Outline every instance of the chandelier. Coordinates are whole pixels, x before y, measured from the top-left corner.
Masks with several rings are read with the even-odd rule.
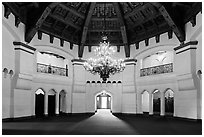
[[[110,57],[115,53],[115,52],[114,48],[109,45],[109,42],[107,42],[107,36],[105,36],[101,39],[103,39],[103,42],[100,42],[99,47],[97,47],[94,51],[98,58],[90,58],[86,61],[84,63],[84,69],[93,74],[99,74],[101,79],[102,77],[103,81],[106,81],[108,77],[109,78],[110,75],[114,75],[116,73],[122,72],[125,68],[125,64],[123,59],[116,60]]]

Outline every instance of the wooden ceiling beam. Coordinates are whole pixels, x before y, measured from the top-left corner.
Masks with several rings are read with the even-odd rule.
[[[114,5],[115,10],[120,22],[121,22],[121,28],[120,26],[123,41],[125,50],[125,53],[126,57],[130,57],[130,46],[127,38],[127,34],[126,30],[125,23],[123,16],[121,12],[121,10],[118,3],[113,3],[113,7]]]
[[[61,7],[69,11],[70,12],[71,12],[75,15],[83,19],[85,19],[85,15],[84,15],[80,13],[76,10],[75,10],[72,8],[70,8],[66,6],[63,4],[59,4]]]
[[[89,29],[88,32],[120,32],[122,30],[109,29],[110,30],[97,29]]]
[[[105,18],[100,18],[95,17],[91,18],[91,21],[102,21],[103,23],[104,19]],[[111,18],[106,18],[106,21],[118,21],[118,18],[113,18],[115,17]]]
[[[81,40],[78,51],[78,56],[80,59],[83,55],[84,43],[85,45],[88,29],[88,27],[93,13],[96,3],[97,2],[92,2],[90,5],[90,7],[88,11],[87,16],[85,20],[85,21],[82,34],[81,36]]]
[[[136,8],[134,8],[132,12],[130,12],[125,15],[124,14],[124,19],[125,19],[136,14],[138,12],[145,9],[146,7],[147,9],[148,4],[149,3],[143,5],[143,6]]]
[[[60,21],[61,22],[65,24],[73,27],[78,30],[82,29],[81,28],[81,27],[75,24],[69,20],[65,20],[62,18],[61,18],[58,16],[51,14],[49,16]]]
[[[156,35],[158,35],[162,34],[171,30],[171,28],[167,27],[165,27],[156,32],[148,32],[144,34],[139,36],[135,36],[134,40],[135,39],[134,41],[133,39],[131,43],[133,44],[144,40],[148,38],[150,38],[150,39]]]
[[[44,33],[45,33],[50,36],[50,43],[53,43],[54,37],[59,38],[57,39],[62,39],[68,42],[77,43],[73,41],[69,39],[68,39],[65,37],[57,35],[53,30],[51,31],[47,29],[43,28],[44,29],[40,28],[39,30]]]
[[[45,20],[50,13],[53,8],[59,4],[60,3],[53,3],[51,4],[45,8],[45,9],[40,17],[37,21],[34,26],[33,26],[29,29],[30,28],[26,28],[25,39],[25,41],[29,43],[32,39],[36,33],[42,25]]]
[[[4,5],[4,17],[8,19],[8,18],[11,13],[11,12],[10,8],[6,5]]]
[[[177,24],[176,23],[172,18],[171,16],[163,5],[159,3],[153,2],[152,4],[157,7],[160,12],[161,13],[168,24],[172,29],[175,34],[179,40],[181,42],[185,41],[185,34],[184,30],[182,30],[180,26]]]

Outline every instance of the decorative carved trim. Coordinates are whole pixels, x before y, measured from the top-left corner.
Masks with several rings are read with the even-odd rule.
[[[151,75],[161,74],[165,73],[169,73],[173,72],[173,63],[169,63],[171,64],[168,64],[157,66],[146,68],[141,69],[140,72],[140,77]]]

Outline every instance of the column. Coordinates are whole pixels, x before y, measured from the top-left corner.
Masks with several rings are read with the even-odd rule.
[[[138,104],[136,104],[138,109],[137,110],[138,115],[139,114],[143,114],[142,105],[143,105],[142,102],[142,94],[141,93],[137,93],[137,100]]]
[[[69,113],[69,108],[67,107],[71,107],[69,104],[69,100],[68,96],[69,98],[68,93],[66,93],[65,96],[65,105],[66,103],[65,108],[65,113]]]
[[[153,94],[151,93],[149,93],[149,115],[153,115]]]
[[[165,93],[164,92],[160,92],[160,97],[161,95],[160,100],[160,115],[163,116],[165,115]]]
[[[198,102],[201,100],[200,96],[202,91],[199,89],[199,85],[198,78],[196,75],[198,59],[199,58],[197,55],[199,51],[196,51],[198,45],[199,46],[203,46],[197,41],[190,41],[185,43],[184,43],[179,46],[175,48],[174,47],[175,52],[175,56],[174,71],[177,76],[178,86],[178,91],[176,92],[175,97],[174,116],[180,117],[191,118],[195,119],[200,118],[201,114],[201,109]]]
[[[44,99],[44,114],[45,116],[48,115],[48,93],[45,92]]]
[[[59,112],[59,94],[60,93],[56,92],[55,99],[55,114],[57,114],[58,116]]]

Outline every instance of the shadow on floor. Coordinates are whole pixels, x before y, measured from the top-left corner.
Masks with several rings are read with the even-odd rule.
[[[137,115],[119,114],[115,114],[113,115],[122,120],[128,124],[133,128],[139,132],[140,134],[147,135],[202,135],[202,122],[200,121],[194,121],[185,119],[181,119],[175,118],[171,116],[166,117],[162,117],[158,115],[150,116],[146,114],[144,115]]]
[[[63,115],[48,117],[38,118],[33,118],[21,120],[19,119],[11,121],[6,122],[2,122],[2,134],[5,135],[72,135],[120,135],[124,134],[128,135],[129,134],[134,135],[138,134],[145,135],[202,135],[202,122],[189,121],[176,119],[172,117],[151,116],[145,115],[138,115],[116,114],[112,114],[107,111],[102,112],[94,114],[96,115],[90,114]]]

